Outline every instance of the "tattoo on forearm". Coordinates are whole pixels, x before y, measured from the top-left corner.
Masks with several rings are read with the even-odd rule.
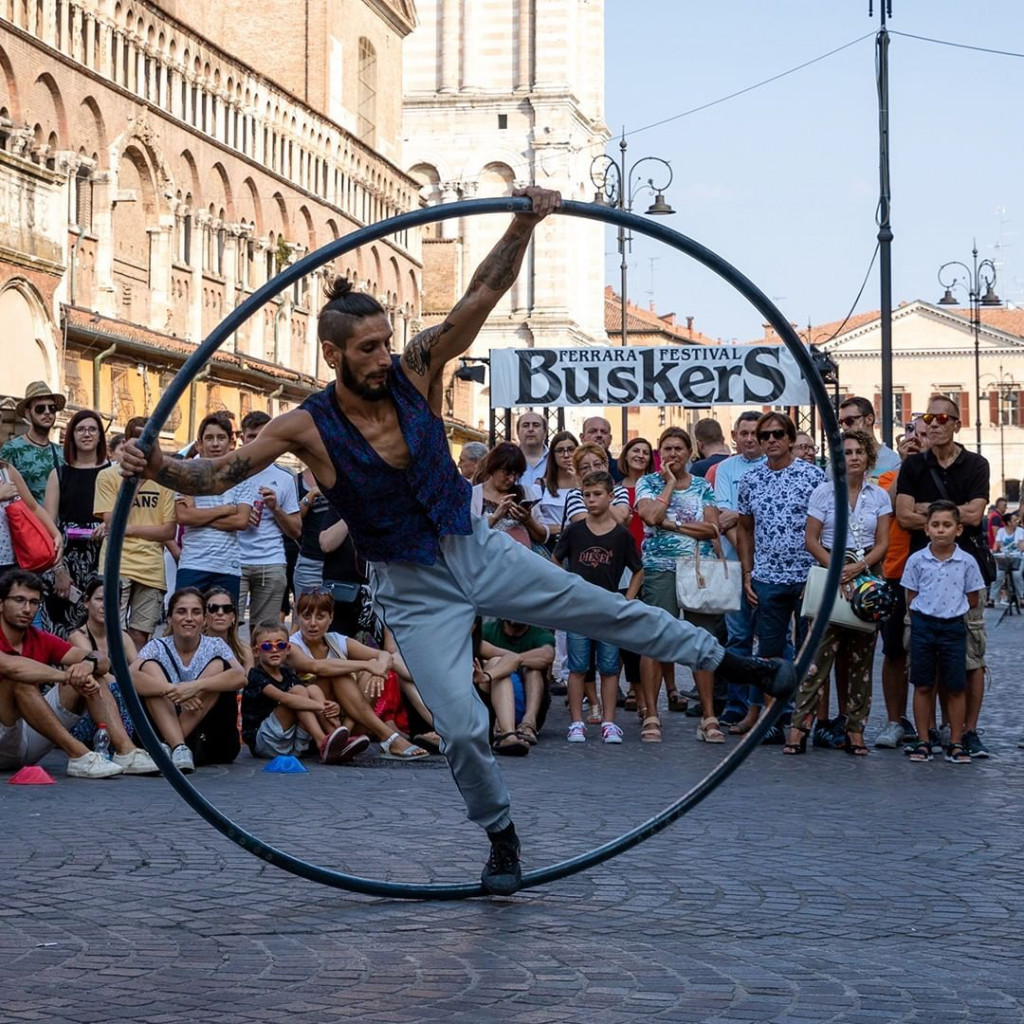
[[[165,459],[156,475],[156,482],[184,494],[197,495],[218,494],[251,476],[253,472],[250,457],[237,452],[227,465],[217,468],[209,459]]]
[[[414,337],[405,350],[403,358],[408,369],[417,374],[424,375],[428,372],[430,365],[432,350],[439,344],[442,337],[455,326],[447,319],[441,323],[434,325],[421,332]]]
[[[522,256],[529,242],[532,232],[514,232],[510,229],[483,261],[478,268],[471,282],[469,290],[481,285],[495,291],[503,292],[510,288],[516,278]]]

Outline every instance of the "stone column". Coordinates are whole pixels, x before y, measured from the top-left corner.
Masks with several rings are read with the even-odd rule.
[[[449,181],[439,183],[442,204],[456,202],[459,198],[459,188],[457,182]],[[460,227],[461,221],[455,218],[441,222],[441,238],[446,239],[458,238],[461,233]]]
[[[93,233],[97,236],[95,274],[95,301],[99,312],[108,316],[119,316],[113,279],[113,199],[117,186],[110,171],[93,175]]]
[[[461,30],[459,34],[461,43],[461,72],[460,87],[463,92],[479,91],[483,85],[480,50],[482,41],[480,32],[481,14],[479,0],[463,0]]]
[[[533,14],[533,0],[516,0],[516,17],[517,27],[515,45],[515,92],[528,92],[532,88]]]
[[[460,0],[441,0],[440,6],[441,30],[440,75],[439,91],[443,93],[457,92],[459,87],[459,63],[460,35],[459,14]]]
[[[150,321],[156,330],[167,330],[171,324],[172,290],[172,263],[174,258],[173,243],[174,215],[169,211],[159,217],[158,226],[147,229],[150,239]]]
[[[187,314],[187,329],[190,339],[198,344],[203,338],[202,308],[203,274],[202,268],[204,257],[204,232],[210,221],[209,214],[197,209],[193,214],[193,235],[191,248],[190,283],[190,304]]]

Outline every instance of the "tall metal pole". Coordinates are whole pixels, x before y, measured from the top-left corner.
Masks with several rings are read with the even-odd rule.
[[[879,127],[879,166],[880,188],[877,216],[878,229],[880,281],[881,355],[881,426],[883,443],[891,447],[893,443],[892,319],[892,279],[891,244],[893,237],[890,219],[890,186],[888,60],[889,35],[886,26],[887,15],[891,16],[891,0],[879,0],[881,26],[876,38]],[[873,0],[869,0],[869,16],[873,16]]]
[[[974,337],[975,385],[976,450],[980,456],[982,447],[981,412],[980,360],[981,298],[980,290],[981,284],[979,276],[978,253],[975,240],[972,251],[973,261],[973,274],[970,293],[972,305],[972,314]]]
[[[621,334],[621,345],[624,349],[628,344],[627,334],[627,283],[628,271],[626,247],[626,232],[621,224],[618,230],[618,237],[620,254],[621,294],[620,322]],[[620,183],[618,207],[621,211],[627,209],[629,188],[626,173],[626,158],[627,144],[623,128],[623,133],[620,139]],[[629,413],[627,404],[623,404],[621,411],[621,445],[625,446],[629,439],[628,432]]]

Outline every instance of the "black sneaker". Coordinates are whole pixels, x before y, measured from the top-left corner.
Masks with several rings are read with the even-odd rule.
[[[486,891],[493,895],[507,896],[513,894],[521,886],[522,876],[520,862],[520,843],[513,824],[511,824],[499,832],[488,834],[491,844],[491,852],[481,875],[481,882]]]
[[[762,739],[762,745],[783,745],[785,742],[785,733],[784,728],[788,728],[776,724],[769,728]]]
[[[732,679],[753,685],[768,695],[777,698],[789,698],[795,690],[798,682],[793,663],[779,658],[765,658],[749,656],[739,656],[726,652],[717,670],[728,679]]]
[[[991,753],[981,740],[978,731],[973,730],[969,730],[964,733],[963,740],[963,745],[972,758],[986,759],[991,757]]]

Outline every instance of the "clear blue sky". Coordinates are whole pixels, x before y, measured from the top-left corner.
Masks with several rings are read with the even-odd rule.
[[[629,137],[629,163],[647,154],[669,159],[676,177],[666,197],[678,213],[665,222],[714,249],[750,277],[799,326],[844,318],[854,300],[875,247],[878,176],[877,109],[873,36],[832,57],[726,103]],[[1024,60],[932,44],[892,34],[890,50],[890,108],[894,303],[919,298],[935,302],[942,293],[935,274],[943,261],[969,261],[974,236],[981,256],[997,260],[999,297],[1024,306],[1024,140],[1020,131]],[[878,29],[878,1],[869,20],[867,0],[606,0],[606,119],[613,136],[608,152],[618,156],[617,135],[666,118],[767,78]],[[749,341],[762,336],[761,317],[746,301],[686,256],[637,236],[630,262],[629,296],[644,306],[652,297],[659,312],[696,316],[695,327],[714,337]],[[1024,4],[1019,0],[894,0],[889,30],[1024,53]],[[879,308],[877,261],[856,311]],[[619,287],[618,257],[611,236],[606,245],[606,281]],[[641,194],[634,207],[642,213],[651,201]]]

